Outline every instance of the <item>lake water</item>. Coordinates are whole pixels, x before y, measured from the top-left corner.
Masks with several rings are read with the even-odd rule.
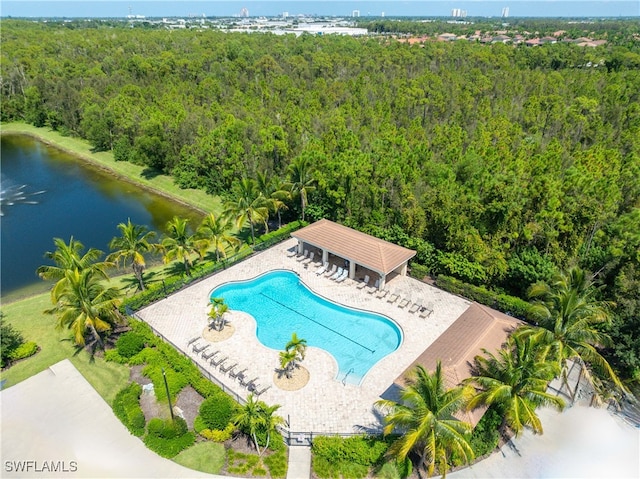
[[[6,135],[1,138],[1,160],[0,179],[2,217],[1,221],[0,267],[1,271],[0,294],[6,295],[26,287],[36,290],[46,290],[48,286],[36,276],[35,271],[40,265],[50,263],[44,256],[45,252],[54,250],[53,238],[58,237],[68,243],[71,236],[83,243],[86,248],[93,247],[109,253],[108,244],[112,238],[119,235],[118,224],[130,218],[133,223],[145,225],[159,233],[164,231],[166,223],[175,215],[190,218],[194,227],[201,219],[200,213],[125,181],[114,177],[95,167],[90,166],[74,157],[30,138],[22,136]]]

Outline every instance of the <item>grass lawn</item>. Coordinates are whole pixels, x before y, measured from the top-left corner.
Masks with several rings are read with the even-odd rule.
[[[38,128],[25,123],[16,122],[1,125],[2,134],[26,134],[37,138],[45,142],[68,152],[128,179],[145,187],[199,209],[207,213],[212,212],[218,215],[222,213],[222,203],[220,197],[210,195],[201,190],[187,189],[181,189],[176,185],[171,177],[157,172],[150,172],[148,167],[125,162],[116,162],[111,152],[92,152],[90,142],[77,138],[64,136],[47,128]]]
[[[5,387],[10,387],[46,369],[57,362],[68,358],[100,395],[110,404],[118,391],[127,384],[129,376],[129,368],[115,363],[108,363],[100,358],[91,359],[89,354],[83,350],[76,354],[76,349],[70,339],[70,332],[66,330],[59,330],[55,329],[56,320],[54,316],[42,313],[46,309],[51,307],[49,294],[47,293],[9,304],[3,304],[2,311],[5,315],[5,320],[21,333],[26,341],[35,341],[41,349],[36,355],[19,362],[0,374],[0,379],[6,380]]]
[[[212,474],[218,474],[225,464],[226,456],[225,447],[221,444],[208,441],[198,443],[178,454],[173,460],[177,463],[191,469]]]

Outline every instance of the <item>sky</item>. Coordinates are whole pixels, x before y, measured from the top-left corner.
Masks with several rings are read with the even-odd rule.
[[[284,1],[205,0],[37,0],[0,0],[0,17],[124,17],[130,14],[149,17],[228,16],[238,15],[242,8],[247,8],[250,16],[277,16],[287,12],[291,15],[305,14],[351,16],[354,10],[358,10],[361,16],[423,16],[427,17],[450,16],[452,9],[457,8],[467,11],[468,16],[485,16],[500,17],[504,8],[508,8],[510,17],[622,17],[640,16],[640,0],[585,1],[579,0],[487,0],[445,1],[391,0],[330,0],[320,1],[308,0]]]

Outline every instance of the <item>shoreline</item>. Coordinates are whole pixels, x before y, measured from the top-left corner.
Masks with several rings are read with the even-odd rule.
[[[107,164],[84,152],[61,144],[53,139],[38,133],[37,128],[31,125],[13,122],[8,124],[0,124],[0,136],[26,136],[72,156],[114,177],[122,180],[194,210],[205,216],[209,211],[185,198],[182,198],[164,190],[157,186],[150,185],[131,175],[115,170]],[[18,128],[5,130],[6,127],[12,125]],[[86,141],[80,138],[70,137],[77,141]],[[103,153],[111,155],[110,151]],[[27,127],[21,130],[21,126]],[[161,175],[170,178],[166,174]]]

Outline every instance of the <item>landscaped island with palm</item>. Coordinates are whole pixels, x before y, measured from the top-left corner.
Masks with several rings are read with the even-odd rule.
[[[600,22],[589,27],[611,41],[592,49],[568,43],[530,48],[500,44],[426,42],[419,48],[387,36],[350,37],[251,35],[210,31],[169,31],[77,22],[49,24],[2,20],[2,125],[46,137],[50,130],[81,139],[99,155],[85,151],[82,155],[143,184],[150,177],[165,178],[180,187],[203,190],[213,199],[199,222],[176,216],[158,232],[123,217],[106,252],[84,243],[81,230],[69,238],[54,238],[37,275],[53,284],[49,294],[2,306],[2,376],[10,386],[68,356],[101,394],[127,428],[151,449],[182,464],[228,475],[286,477],[287,442],[296,440],[280,404],[264,401],[267,381],[285,395],[312,386],[318,361],[295,330],[273,360],[271,378],[242,377],[243,370],[215,346],[244,334],[247,319],[218,298],[202,297],[201,335],[188,344],[169,344],[134,313],[260,255],[309,223],[326,218],[417,252],[409,265],[412,277],[522,320],[500,349],[480,351],[467,378],[450,385],[440,361],[432,371],[416,365],[395,395],[363,406],[378,411],[378,431],[351,437],[313,437],[313,473],[318,477],[398,477],[439,474],[470,464],[526,430],[543,434],[540,407],[564,409],[588,389],[592,405],[628,406],[635,401],[640,375],[640,233],[640,50],[629,38],[639,34],[637,25]],[[314,260],[300,256],[282,259],[306,281],[320,281],[312,268]],[[202,371],[202,358],[245,389],[242,397]],[[567,24],[531,21],[521,26],[554,32]],[[562,395],[548,387],[551,381],[559,382]],[[210,458],[203,467],[194,456]],[[375,297],[351,285],[356,294]],[[568,376],[578,368],[578,383]],[[197,350],[203,337],[207,349]]]

